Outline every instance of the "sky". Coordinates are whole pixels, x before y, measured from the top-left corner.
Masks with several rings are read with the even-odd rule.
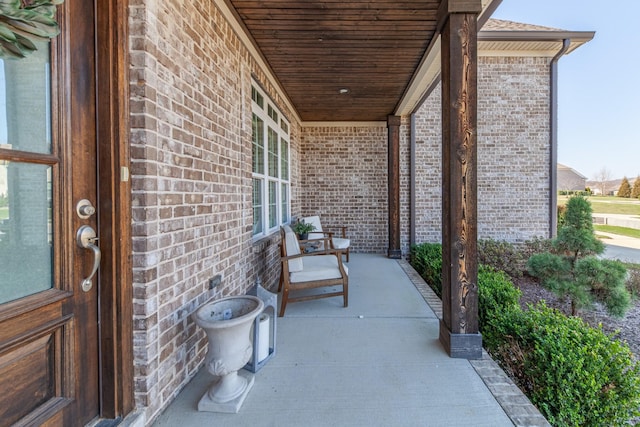
[[[596,0],[502,0],[501,4],[491,17],[495,18],[574,31],[596,31],[594,39],[562,58],[558,64],[558,161],[576,170],[592,181],[605,167],[613,179],[625,177],[630,179],[640,176],[640,65],[640,34],[638,23],[640,12],[640,0],[622,0],[611,2]]]

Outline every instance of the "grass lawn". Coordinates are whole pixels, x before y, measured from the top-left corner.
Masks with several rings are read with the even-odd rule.
[[[635,215],[640,217],[640,200],[636,199],[613,197],[589,196],[587,198],[591,204],[593,212],[594,213],[625,214],[626,215]],[[558,196],[558,205],[564,205],[570,196]]]
[[[607,225],[600,225],[594,224],[594,229],[597,231],[606,232],[640,239],[640,229],[636,229],[624,227],[615,226]]]
[[[9,208],[7,207],[0,207],[0,221],[8,218],[9,214]]]

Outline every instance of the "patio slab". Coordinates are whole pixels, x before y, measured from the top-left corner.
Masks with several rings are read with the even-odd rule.
[[[352,254],[349,266],[350,283],[349,308],[343,308],[341,297],[290,304],[284,318],[278,318],[277,353],[255,376],[255,383],[238,414],[197,412],[197,403],[212,380],[212,376],[203,368],[155,422],[154,426],[310,426],[508,426],[514,425],[471,363],[464,359],[450,359],[438,341],[438,319],[398,262],[379,255]]]

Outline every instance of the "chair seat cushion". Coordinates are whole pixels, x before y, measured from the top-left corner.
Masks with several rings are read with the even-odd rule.
[[[313,281],[316,280],[337,279],[342,277],[338,265],[338,261],[336,255],[317,255],[313,256],[306,256],[301,258],[304,266],[303,271],[291,272],[290,277],[290,282],[292,283]],[[343,266],[344,270],[348,274],[347,266]]]

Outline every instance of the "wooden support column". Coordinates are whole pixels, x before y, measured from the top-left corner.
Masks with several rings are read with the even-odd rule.
[[[401,117],[389,115],[388,118],[388,218],[389,241],[388,258],[400,259],[402,255],[400,241],[400,163],[399,159],[400,155],[400,129]]]
[[[442,221],[443,277],[442,290],[443,318],[440,324],[440,340],[451,357],[473,359],[482,358],[482,338],[479,332],[478,310],[477,259],[477,30],[477,16],[481,9],[481,0],[444,0],[439,11],[439,27],[441,31],[443,145],[442,156]]]

